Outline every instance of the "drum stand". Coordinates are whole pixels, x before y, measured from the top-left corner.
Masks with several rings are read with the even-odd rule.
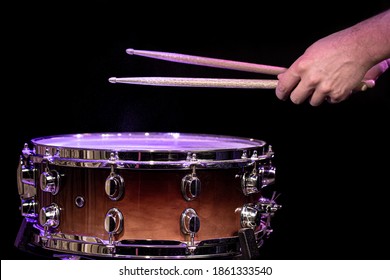
[[[238,233],[242,256],[241,255],[241,259],[258,259],[260,255],[259,250],[259,249],[254,232],[254,230],[250,228],[241,228]]]

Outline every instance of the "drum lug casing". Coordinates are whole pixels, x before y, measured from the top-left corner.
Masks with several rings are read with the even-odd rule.
[[[182,178],[181,186],[181,190],[183,197],[186,201],[191,201],[195,199],[200,195],[201,189],[201,183],[200,179],[195,175],[197,174],[188,174]]]
[[[186,208],[182,213],[181,218],[181,231],[185,234],[194,234],[198,232],[200,228],[200,221],[199,217],[197,213],[194,209],[190,208]]]
[[[122,212],[119,209],[115,208],[111,208],[106,214],[104,221],[104,225],[105,231],[109,234],[109,238],[108,243],[106,247],[111,254],[115,254],[116,250],[115,235],[121,233],[123,229],[124,219]]]
[[[252,170],[248,172],[244,170],[242,173],[237,175],[236,177],[241,178],[241,187],[244,195],[247,196],[251,194],[259,193],[262,188],[266,187],[275,183],[275,178],[276,168],[272,164],[271,159],[275,156],[271,146],[269,146],[267,151],[259,157],[257,151],[254,151],[250,159],[252,162]],[[241,158],[248,159],[248,156],[245,150]]]
[[[21,215],[29,219],[33,219],[34,222],[38,215],[36,211],[37,203],[34,199],[21,199],[21,205],[20,207]]]
[[[244,204],[242,208],[237,209],[240,214],[240,222],[242,228],[250,228],[255,229],[261,225],[261,221],[265,219],[265,223],[266,227],[270,227],[270,220],[269,218],[273,216],[276,211],[282,207],[282,206],[276,203],[274,197],[270,199],[263,197],[261,197],[256,203],[252,203]]]
[[[48,164],[53,162],[54,158],[58,156],[58,149],[54,156],[51,155],[48,149],[46,149],[45,154],[45,155],[42,160],[41,164],[43,165],[42,168],[43,172],[41,172],[39,179],[39,184],[42,191],[50,193],[53,195],[55,195],[59,192],[60,188],[61,176],[62,178],[63,174],[61,174],[55,170],[51,170]]]
[[[123,213],[116,208],[111,208],[106,214],[104,222],[104,227],[107,233],[111,235],[119,234],[123,229]]]
[[[258,169],[254,168],[252,172],[245,172],[244,174],[240,175],[241,179],[241,186],[243,193],[247,196],[255,193],[259,193],[262,188],[266,187],[275,183],[275,178],[276,168],[269,164],[265,165],[261,165]]]
[[[59,173],[55,170],[50,170],[46,169],[48,170],[41,173],[39,183],[40,181],[40,187],[42,191],[52,193],[50,194],[55,195],[58,193],[60,186],[60,179],[61,177]]]
[[[39,214],[39,223],[45,228],[56,228],[59,226],[60,222],[60,210],[59,206],[55,203],[52,203],[52,204],[46,207],[42,207]]]
[[[17,185],[19,194],[21,199],[29,199],[35,197],[36,195],[35,175],[36,171],[31,160],[32,151],[28,147],[26,143],[21,155],[17,170]]]

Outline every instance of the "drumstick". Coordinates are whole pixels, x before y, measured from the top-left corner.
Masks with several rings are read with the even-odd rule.
[[[201,87],[224,88],[236,88],[269,89],[275,89],[279,80],[270,80],[262,79],[264,80],[254,79],[228,79],[206,78],[187,78],[165,77],[137,77],[119,78],[113,77],[108,80],[112,83],[117,83],[136,84],[141,85],[164,86],[187,87]],[[355,90],[365,91],[369,88],[374,87],[375,83],[373,80],[364,80]]]
[[[197,56],[174,53],[153,51],[141,50],[137,50],[129,48],[125,51],[131,55],[136,55],[141,56],[174,62],[196,65],[219,68],[242,71],[274,75],[278,75],[286,70],[286,68],[275,66],[266,65],[235,61]]]
[[[288,69],[287,68],[276,66],[258,64],[236,61],[205,57],[175,53],[141,50],[137,50],[130,48],[125,51],[131,55],[135,55],[174,62],[211,67],[250,72],[274,75],[278,75]],[[182,78],[173,80],[175,78],[159,78],[155,80],[157,78],[132,78],[129,81],[128,78],[118,78],[117,81],[109,81],[115,83],[146,84],[150,81],[154,85],[200,87],[251,88],[276,88],[277,80],[270,82],[272,80],[248,80],[208,79],[187,79]],[[369,88],[374,87],[376,81],[370,80],[363,80],[356,90],[365,91]],[[118,80],[127,79],[127,82]],[[171,84],[173,81],[174,85]],[[163,84],[158,84],[160,82]]]
[[[201,87],[224,88],[235,88],[268,89],[275,89],[277,85],[278,80],[270,80],[248,79],[234,79],[200,78],[190,78],[168,77],[137,77],[121,78],[111,77],[108,82],[115,83],[137,84],[140,85],[165,86],[184,87]]]

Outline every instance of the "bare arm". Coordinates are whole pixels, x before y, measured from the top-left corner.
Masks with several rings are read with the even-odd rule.
[[[353,91],[359,89],[362,81],[367,79],[375,81],[381,74],[389,68],[390,64],[390,9],[356,24],[346,29],[334,33],[315,42],[306,49],[305,53],[301,56],[283,73],[278,75],[279,82],[276,90],[276,94],[279,99],[286,100],[289,96],[293,103],[299,104],[308,99],[311,105],[315,106],[320,105],[326,98],[329,102],[336,103],[342,101],[349,97]]]

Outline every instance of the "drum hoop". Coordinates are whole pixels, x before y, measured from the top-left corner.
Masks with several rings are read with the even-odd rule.
[[[247,166],[254,162],[264,160],[273,157],[273,152],[265,151],[266,141],[240,137],[206,134],[192,135],[194,134],[181,134],[184,139],[192,137],[200,142],[204,139],[207,141],[221,141],[228,138],[227,144],[223,147],[217,148],[211,148],[193,147],[193,150],[186,149],[172,148],[172,150],[154,150],[152,145],[150,150],[118,150],[112,149],[89,148],[87,144],[85,148],[73,147],[65,147],[70,144],[58,145],[52,145],[49,143],[45,143],[45,139],[66,138],[74,139],[74,135],[65,135],[37,138],[32,140],[34,147],[31,154],[32,161],[38,163],[46,160],[53,164],[62,166],[89,167],[97,168],[114,166],[121,168],[163,169],[167,168],[186,169],[194,165],[203,168],[226,168]],[[161,134],[161,137],[172,137],[167,133],[151,133],[155,142]],[[229,148],[225,146],[231,142],[243,143],[240,148],[233,146]],[[99,139],[100,134],[86,134],[86,138],[90,135]],[[135,137],[139,137],[143,133],[134,133]],[[81,134],[80,139],[87,139]],[[108,139],[107,146],[112,145]],[[126,136],[121,140],[126,140]]]
[[[188,169],[195,165],[198,168],[217,168],[219,169],[236,168],[249,166],[258,161],[261,161],[269,159],[273,157],[273,155],[267,154],[259,156],[256,159],[252,158],[228,160],[204,160],[188,161],[184,160],[180,161],[143,161],[121,160],[113,162],[106,159],[96,160],[53,157],[50,158],[50,163],[57,166],[92,168],[109,168],[113,165],[119,169]],[[32,156],[31,158],[34,163],[40,163],[47,158],[40,156]]]
[[[115,247],[116,253],[110,252],[107,242],[98,238],[92,237],[63,234],[53,234],[46,236],[38,226],[34,226],[37,231],[33,233],[32,237],[34,245],[50,250],[69,254],[70,255],[82,255],[90,257],[97,257],[104,258],[108,257],[120,259],[204,259],[228,257],[241,255],[239,237],[229,237],[216,239],[204,240],[197,242],[196,247],[199,251],[205,250],[207,254],[197,253],[190,254],[186,250],[189,246],[184,242],[173,240],[155,241],[154,244],[141,244],[144,243],[150,243],[150,240],[133,240],[132,244],[124,244],[119,241]],[[131,254],[143,250],[141,249],[152,250],[159,252],[164,252],[169,253],[166,255],[155,255]],[[263,230],[256,233],[259,248],[263,243]],[[177,243],[177,245],[165,245],[164,243],[169,241],[172,243]],[[180,255],[174,254],[179,250],[187,253]]]

